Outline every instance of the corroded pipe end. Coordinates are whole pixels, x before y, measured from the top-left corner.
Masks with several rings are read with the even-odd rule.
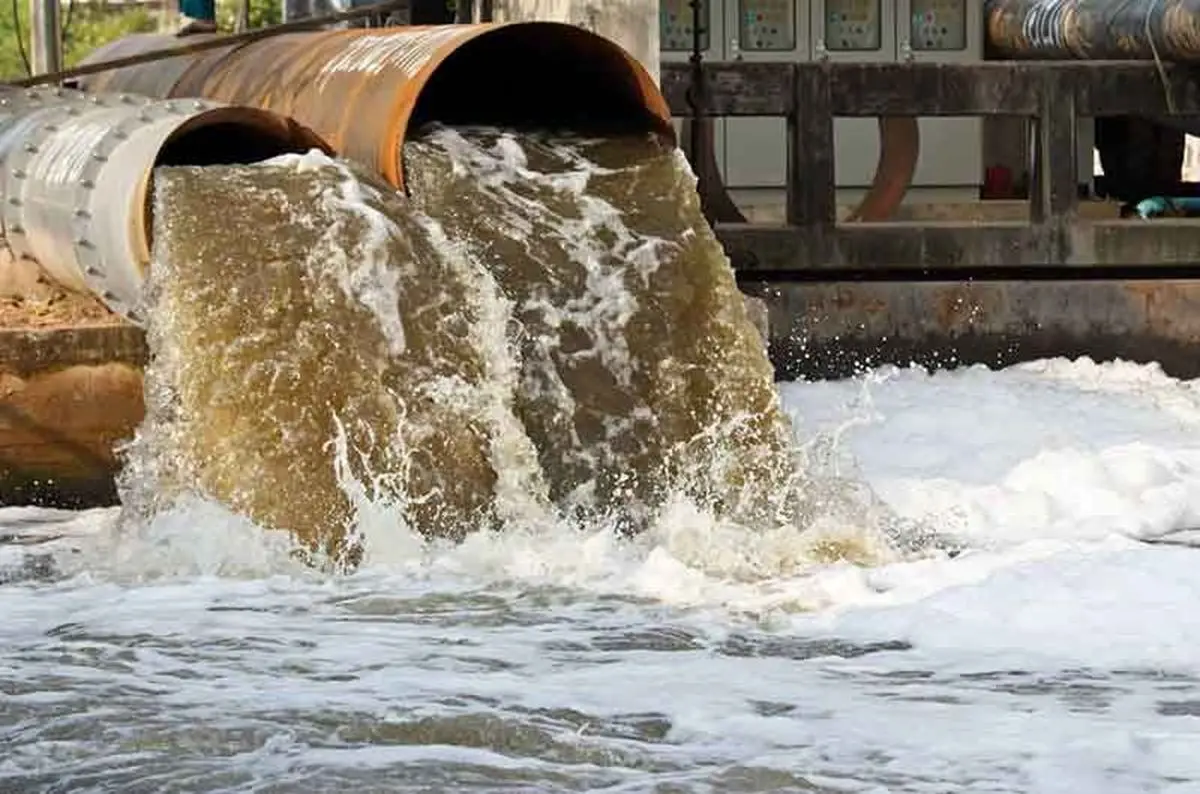
[[[559,128],[588,131],[655,131],[675,142],[669,107],[652,77],[631,54],[611,40],[574,25],[554,22],[526,22],[505,24],[470,26],[469,34],[430,60],[425,69],[422,86],[411,111],[410,130],[432,121],[448,124],[491,124],[514,127]],[[444,31],[446,27],[430,28],[431,35]]]
[[[395,186],[403,187],[402,145],[406,138],[428,123],[562,129],[588,133],[648,131],[675,143],[669,109],[654,80],[633,56],[607,38],[570,24],[550,22],[516,22],[497,24],[335,30],[284,34],[237,46],[169,59],[159,72],[139,66],[116,70],[101,80],[106,89],[144,92],[159,96],[201,96],[234,104],[267,108],[305,123],[342,155],[370,167]],[[129,37],[92,54],[90,62],[161,48],[169,42],[148,37]]]
[[[309,125],[343,156],[369,166],[396,187],[404,188],[402,152],[405,140],[429,123],[568,130],[587,133],[649,131],[675,142],[669,109],[656,84],[638,61],[613,41],[573,25],[550,22],[337,30],[276,36],[241,47],[200,70],[206,74],[197,93],[226,102],[270,108]],[[190,87],[196,82],[190,77],[180,85]]]

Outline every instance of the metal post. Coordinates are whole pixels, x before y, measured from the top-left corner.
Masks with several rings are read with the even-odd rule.
[[[62,71],[62,60],[60,9],[59,0],[31,0],[31,68],[34,75]]]
[[[284,22],[289,22],[309,18],[313,15],[312,3],[305,0],[284,0],[283,5],[282,18]]]

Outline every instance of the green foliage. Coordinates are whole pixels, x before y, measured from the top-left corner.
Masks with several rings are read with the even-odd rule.
[[[282,19],[282,0],[249,0],[249,27],[252,29],[280,23]],[[231,32],[236,29],[236,22],[240,8],[241,0],[216,0],[216,13],[218,26],[222,31]]]
[[[65,66],[73,65],[98,46],[131,33],[153,31],[158,26],[155,16],[145,8],[76,3],[70,6],[64,4],[61,11],[64,32],[63,51]],[[30,48],[30,8],[28,0],[15,0],[16,17],[12,0],[0,0],[0,79],[12,79],[25,76],[27,71],[22,49],[27,59]]]
[[[63,51],[65,66],[72,66],[99,46],[133,33],[157,31],[161,17],[156,10],[130,4],[112,5],[102,2],[64,2],[61,13],[64,32]],[[30,0],[16,0],[15,7],[17,14],[14,18],[14,0],[0,0],[0,80],[18,78],[27,75],[26,61],[30,48]],[[250,27],[255,28],[279,23],[282,19],[282,0],[249,0]],[[232,32],[235,28],[241,0],[217,0],[217,20],[221,31]],[[171,8],[174,4],[171,0],[166,0]]]
[[[101,5],[77,5],[71,10],[69,20],[64,7],[63,28],[63,57],[65,66],[73,66],[98,47],[117,39],[135,33],[152,32],[158,29],[158,21],[153,13],[144,8],[115,9]],[[23,25],[23,30],[29,29]]]

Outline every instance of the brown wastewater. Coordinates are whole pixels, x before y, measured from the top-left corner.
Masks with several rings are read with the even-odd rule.
[[[805,529],[807,495],[790,423],[782,413],[762,339],[748,317],[726,257],[700,211],[692,174],[680,152],[650,136],[584,139],[486,129],[433,128],[404,147],[410,198],[390,190],[341,162],[291,155],[259,165],[161,168],[157,176],[150,324],[154,361],[147,374],[148,418],[131,453],[126,504],[143,513],[187,493],[213,498],[263,526],[293,533],[309,551],[357,558],[363,552],[359,513],[368,505],[421,535],[453,539],[530,522],[607,520],[627,532],[642,532],[673,499],[748,527]]]

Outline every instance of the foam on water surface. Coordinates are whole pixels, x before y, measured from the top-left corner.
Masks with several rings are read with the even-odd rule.
[[[458,546],[413,538],[407,554],[334,577],[295,563],[271,535],[205,501],[177,507],[135,537],[116,532],[111,510],[69,517],[26,511],[0,511],[5,526],[58,528],[58,556],[70,579],[0,587],[0,664],[7,664],[0,780],[38,791],[38,782],[232,792],[260,786],[490,788],[660,790],[1187,792],[1200,785],[1194,746],[1200,735],[1200,625],[1195,550],[1148,545],[1130,537],[1187,528],[1176,506],[1200,493],[1200,480],[1188,467],[1168,465],[1157,479],[1118,474],[1129,460],[1111,455],[1133,440],[1169,464],[1195,455],[1200,386],[1164,378],[1154,367],[1051,361],[993,372],[980,368],[948,373],[882,369],[850,382],[781,384],[785,405],[809,439],[825,440],[824,465],[857,471],[903,515],[929,518],[923,495],[938,494],[937,516],[972,506],[981,488],[997,488],[1023,518],[1019,534],[999,502],[967,523],[946,522],[965,539],[966,550],[879,565],[813,564],[752,579],[731,574],[730,548],[712,522],[682,508],[638,538],[574,527],[473,536]],[[1059,461],[1043,453],[1064,447],[1114,474],[1069,496]],[[1055,513],[1030,513],[1021,505],[1038,483],[1061,494]],[[1021,491],[1004,485],[1012,469],[1038,472]],[[1106,532],[1093,507],[1099,488],[1110,504]],[[754,555],[753,537],[744,534],[733,551]]]

